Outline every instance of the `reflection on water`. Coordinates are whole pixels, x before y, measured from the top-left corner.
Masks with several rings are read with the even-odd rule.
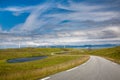
[[[11,59],[7,60],[8,63],[12,63],[25,62],[30,61],[43,59],[47,57],[48,56],[39,56],[37,57],[33,57],[25,58],[21,58]]]

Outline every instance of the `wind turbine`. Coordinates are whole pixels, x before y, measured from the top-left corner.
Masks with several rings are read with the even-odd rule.
[[[64,43],[64,49],[66,47]]]
[[[19,42],[23,39],[20,37],[18,37],[18,42],[19,40],[18,47],[21,48],[21,42]]]
[[[21,45],[19,40],[19,48],[21,48]]]

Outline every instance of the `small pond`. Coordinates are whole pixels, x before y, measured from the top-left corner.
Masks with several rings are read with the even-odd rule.
[[[15,63],[22,62],[26,62],[36,60],[40,60],[48,57],[46,56],[38,56],[36,57],[30,57],[24,58],[20,58],[10,59],[6,61],[9,63]]]

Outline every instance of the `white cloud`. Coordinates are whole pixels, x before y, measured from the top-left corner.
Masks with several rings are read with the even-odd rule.
[[[64,6],[60,4],[58,4],[58,7],[64,9],[72,10],[84,12],[89,12],[103,8],[103,6],[97,5],[89,5],[85,3],[78,3],[70,2],[70,6]]]
[[[25,7],[27,6],[23,7],[13,6],[4,8],[0,8],[0,11],[9,11],[13,13],[13,15],[18,16],[23,13],[30,13],[35,9],[39,6],[38,5],[36,6],[29,6]]]
[[[108,11],[102,12],[104,11],[94,11],[97,10],[104,8],[101,6],[90,5],[83,3],[78,3],[80,4],[76,3],[70,2],[71,3],[70,6],[66,7],[61,5],[56,6],[59,8],[70,10],[76,11],[72,13],[67,14],[69,13],[63,14],[62,13],[56,14],[58,13],[54,14],[49,14],[45,15],[47,14],[44,15],[43,13],[48,10],[52,8],[53,6],[52,4],[52,7],[50,3],[47,3],[42,5],[38,5],[36,8],[35,5],[33,10],[33,7],[21,8],[23,9],[19,8],[21,9],[17,8],[11,8],[13,9],[9,8],[11,9],[8,8],[8,10],[15,11],[19,11],[19,12],[21,11],[30,10],[32,9],[31,13],[21,27],[18,26],[19,31],[33,31],[41,28],[42,27],[54,26],[58,27],[57,26],[61,27],[61,25],[57,24],[60,22],[64,20],[79,21],[84,21],[88,20],[97,21],[103,21],[108,20],[114,18],[118,16],[118,13],[116,12]],[[75,26],[76,23],[72,23],[72,22],[67,25],[65,25],[64,24],[63,29],[70,25],[70,26],[75,27],[78,25],[79,27],[80,23],[79,23]],[[44,20],[50,17],[51,17],[55,18],[51,20]],[[14,15],[20,15],[18,14],[20,13],[16,14]]]
[[[104,29],[107,30],[115,31],[115,32],[120,34],[120,26],[111,26]]]
[[[43,12],[49,8],[49,3],[45,3],[47,4],[37,6],[33,11],[32,9],[32,11],[26,20],[22,25],[20,24],[19,24],[15,26],[15,30],[16,30],[18,26],[18,30],[21,31],[27,31],[25,32],[33,31],[39,28],[43,25],[47,23],[43,20],[38,18],[41,17]],[[14,29],[13,27],[12,32]]]
[[[77,11],[76,12],[64,15],[60,14],[52,15],[48,15],[51,16],[56,17],[64,19],[73,20],[88,20],[99,21],[103,21],[108,20],[113,18],[118,17],[119,13],[118,12],[110,11],[98,11],[104,8],[106,6],[102,6],[98,5],[100,6],[96,5],[89,5],[85,3],[75,3],[71,2],[70,6],[68,6],[58,5],[59,8],[71,10]],[[64,17],[61,17],[62,16]]]
[[[56,8],[66,9],[69,10],[74,11],[70,13],[63,13],[45,14],[43,13],[55,7],[56,6],[52,4],[54,3],[46,3],[42,5],[33,6],[23,7],[12,7],[4,8],[3,10],[9,11],[13,12],[16,16],[20,15],[20,14],[25,12],[29,12],[30,14],[24,23],[22,23],[18,24],[11,29],[10,32],[9,32],[5,34],[0,34],[0,40],[3,40],[3,43],[0,44],[10,44],[8,43],[12,44],[17,45],[20,40],[22,45],[25,45],[23,44],[30,45],[36,45],[34,46],[43,45],[62,44],[72,44],[76,43],[83,44],[91,44],[109,43],[114,43],[118,44],[120,40],[120,26],[117,25],[111,26],[109,24],[101,26],[103,22],[119,16],[118,12],[110,11],[98,11],[103,8],[105,8],[102,6],[90,5],[83,3],[76,3],[70,2],[70,6],[66,6],[60,5],[57,4]],[[66,20],[68,20],[68,23],[60,24],[60,22]],[[38,34],[34,35],[33,33],[35,32],[38,31],[43,34]],[[0,11],[2,11],[1,8]],[[2,30],[1,28],[0,32]],[[48,19],[51,18],[53,19]],[[17,36],[14,35],[16,34]]]
[[[2,27],[0,25],[0,32],[2,32]]]

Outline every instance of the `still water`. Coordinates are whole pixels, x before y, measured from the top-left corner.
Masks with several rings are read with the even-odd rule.
[[[37,57],[30,57],[24,58],[20,58],[10,59],[6,61],[9,63],[15,63],[22,62],[26,62],[36,60],[40,60],[48,57],[46,56],[39,56]]]

